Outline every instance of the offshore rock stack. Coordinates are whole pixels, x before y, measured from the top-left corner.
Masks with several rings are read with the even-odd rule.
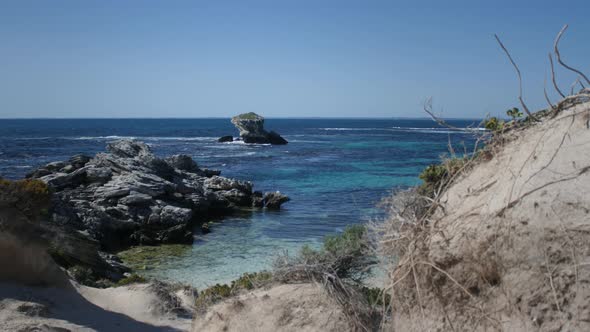
[[[238,115],[232,118],[231,121],[239,131],[239,134],[242,140],[246,143],[257,144],[261,144],[284,145],[288,143],[281,135],[273,131],[268,132],[264,128],[264,118],[256,113],[251,112]],[[219,139],[220,142],[227,142],[231,136],[225,136]]]

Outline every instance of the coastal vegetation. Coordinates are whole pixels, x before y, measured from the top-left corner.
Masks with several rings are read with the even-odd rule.
[[[41,216],[47,215],[50,202],[50,190],[45,182],[38,180],[26,179],[13,181],[0,178],[0,200],[4,205],[8,205],[14,207],[31,219],[35,219]]]
[[[149,280],[138,274],[134,273],[128,276],[121,279],[115,284],[116,287],[125,286],[130,284],[139,283],[145,283]]]

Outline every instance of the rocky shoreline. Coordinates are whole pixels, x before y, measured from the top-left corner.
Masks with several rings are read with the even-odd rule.
[[[51,218],[53,223],[86,232],[93,239],[99,242],[104,250],[111,251],[135,245],[155,245],[163,243],[192,243],[192,225],[207,222],[210,217],[231,214],[235,209],[257,207],[279,208],[289,198],[279,193],[262,193],[253,191],[251,182],[221,177],[219,171],[202,168],[188,155],[175,155],[164,159],[156,157],[145,143],[132,140],[120,140],[107,144],[107,153],[99,153],[93,157],[77,155],[64,162],[52,162],[30,173],[27,177],[45,182],[52,190]]]

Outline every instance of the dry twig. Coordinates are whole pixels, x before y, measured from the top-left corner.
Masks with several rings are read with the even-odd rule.
[[[587,83],[590,84],[590,79],[587,78],[585,74],[578,70],[574,68],[569,66],[562,61],[558,47],[558,44],[563,34],[569,26],[567,24],[563,26],[563,27],[558,34],[555,40],[554,45],[554,51],[556,55],[557,60],[561,65],[567,69],[576,73],[582,77],[583,78],[584,78]]]
[[[522,78],[521,73],[517,65],[508,51],[499,38],[495,33],[494,35],[497,41],[507,56],[514,67],[517,73],[519,81],[519,96],[518,98],[523,108],[527,114],[527,115],[536,120],[537,119],[533,116],[524,102],[522,96]]]
[[[559,88],[556,82],[554,67],[553,61],[551,53],[548,54],[548,55],[550,63],[550,67],[552,76],[552,79],[553,85],[556,90],[560,95],[563,98],[567,97],[563,93]]]

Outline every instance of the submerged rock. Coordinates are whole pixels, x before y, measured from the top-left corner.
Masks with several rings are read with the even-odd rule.
[[[44,181],[53,191],[51,216],[54,223],[86,232],[92,238],[99,242],[102,249],[114,250],[140,244],[179,243],[190,243],[192,239],[191,223],[205,220],[211,215],[227,214],[237,207],[249,207],[253,206],[252,183],[221,177],[219,171],[201,169],[191,157],[186,155],[176,155],[163,159],[156,157],[145,143],[132,140],[120,140],[107,144],[108,153],[100,153],[92,158],[80,155],[72,157],[68,162],[51,163],[33,172],[29,176]],[[70,167],[71,172],[64,172],[65,167]]]
[[[231,121],[239,131],[239,134],[245,143],[264,144],[274,144],[281,145],[289,143],[275,131],[267,132],[264,128],[264,118],[256,113],[251,112],[238,115],[232,118]]]

